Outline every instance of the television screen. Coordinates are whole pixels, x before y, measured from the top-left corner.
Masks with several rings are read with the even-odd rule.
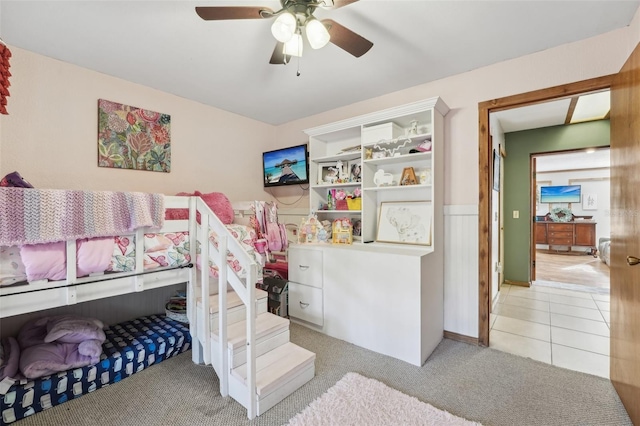
[[[264,187],[298,184],[305,184],[309,183],[307,158],[307,144],[266,152],[263,153],[263,167]]]
[[[540,203],[579,203],[581,200],[581,185],[562,185],[560,186],[542,186],[540,189]]]

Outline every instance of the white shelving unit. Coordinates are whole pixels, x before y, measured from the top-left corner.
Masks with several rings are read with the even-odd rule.
[[[362,240],[351,245],[335,244],[293,244],[289,246],[289,268],[290,304],[291,320],[345,341],[421,366],[442,338],[444,317],[443,296],[444,281],[443,216],[443,142],[444,118],[449,109],[439,97],[422,101],[337,122],[306,130],[309,139],[311,188],[310,193],[310,210],[315,212],[320,220],[334,220],[345,216],[355,220],[361,220]],[[419,210],[431,219],[421,218],[430,235],[428,244],[377,241],[380,207],[387,202],[428,202]],[[360,210],[322,210],[331,189],[353,192],[357,188],[361,190],[362,201]],[[360,181],[327,183],[320,171],[339,161],[346,165],[357,163],[361,166]],[[399,185],[404,169],[413,167],[418,182],[414,185]],[[379,186],[373,181],[380,170],[390,174],[391,185]],[[427,140],[431,142],[431,151],[409,153]],[[322,277],[321,282],[309,282],[313,278]],[[389,154],[373,154],[382,150]]]
[[[311,188],[310,195],[310,210],[316,212],[320,220],[333,220],[338,217],[349,217],[352,221],[361,220],[362,242],[376,245],[380,207],[384,202],[419,201],[430,201],[430,215],[433,219],[430,224],[431,245],[442,243],[435,240],[435,222],[441,220],[442,210],[443,118],[449,109],[440,98],[434,98],[426,100],[306,130],[309,138]],[[329,184],[321,176],[319,169],[338,162],[342,162],[345,169],[355,161],[361,165],[361,181]],[[362,206],[360,210],[326,210],[329,206],[330,189],[342,190],[351,194],[357,186],[362,190]],[[407,167],[412,167],[419,183],[415,185],[399,185],[403,172]],[[392,185],[378,186],[374,181],[375,174],[380,170],[392,175]],[[431,142],[431,150],[427,152],[409,152],[426,142]]]

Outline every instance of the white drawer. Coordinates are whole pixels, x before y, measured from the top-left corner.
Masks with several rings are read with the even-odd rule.
[[[288,255],[288,271],[289,269],[288,280],[315,287],[322,288],[323,284],[322,261],[322,250],[314,250],[290,248]]]
[[[291,282],[289,282],[289,313],[290,317],[297,318],[321,326],[323,325],[323,298],[322,289],[317,288]]]

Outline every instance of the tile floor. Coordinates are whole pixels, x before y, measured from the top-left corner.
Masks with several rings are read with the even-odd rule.
[[[530,358],[561,367],[599,376],[609,378],[609,295],[542,286],[523,287],[503,285],[491,316],[490,347],[499,350]]]

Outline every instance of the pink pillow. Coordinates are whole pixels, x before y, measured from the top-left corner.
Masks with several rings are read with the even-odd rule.
[[[65,242],[56,242],[54,243],[24,245],[20,247],[21,258],[24,264],[27,277],[29,281],[48,279],[54,281],[66,279],[66,246]]]
[[[189,219],[189,209],[184,209],[177,208],[173,209],[165,209],[165,220],[185,220]],[[175,195],[178,196],[192,196],[197,194],[193,193],[195,194],[184,192],[180,192]]]
[[[223,193],[215,192],[203,194],[198,191],[194,195],[199,196],[219,218],[225,225],[232,224],[234,219],[234,212],[230,201]]]
[[[199,196],[219,218],[225,225],[232,224],[235,216],[231,203],[227,197],[222,193],[217,192],[207,193],[204,194],[196,190],[194,194],[183,192],[181,192],[175,195],[182,196]],[[188,219],[189,215],[188,209],[167,209],[165,212],[165,219],[170,220],[184,220]],[[197,218],[197,222],[200,223],[200,216],[198,213]]]

